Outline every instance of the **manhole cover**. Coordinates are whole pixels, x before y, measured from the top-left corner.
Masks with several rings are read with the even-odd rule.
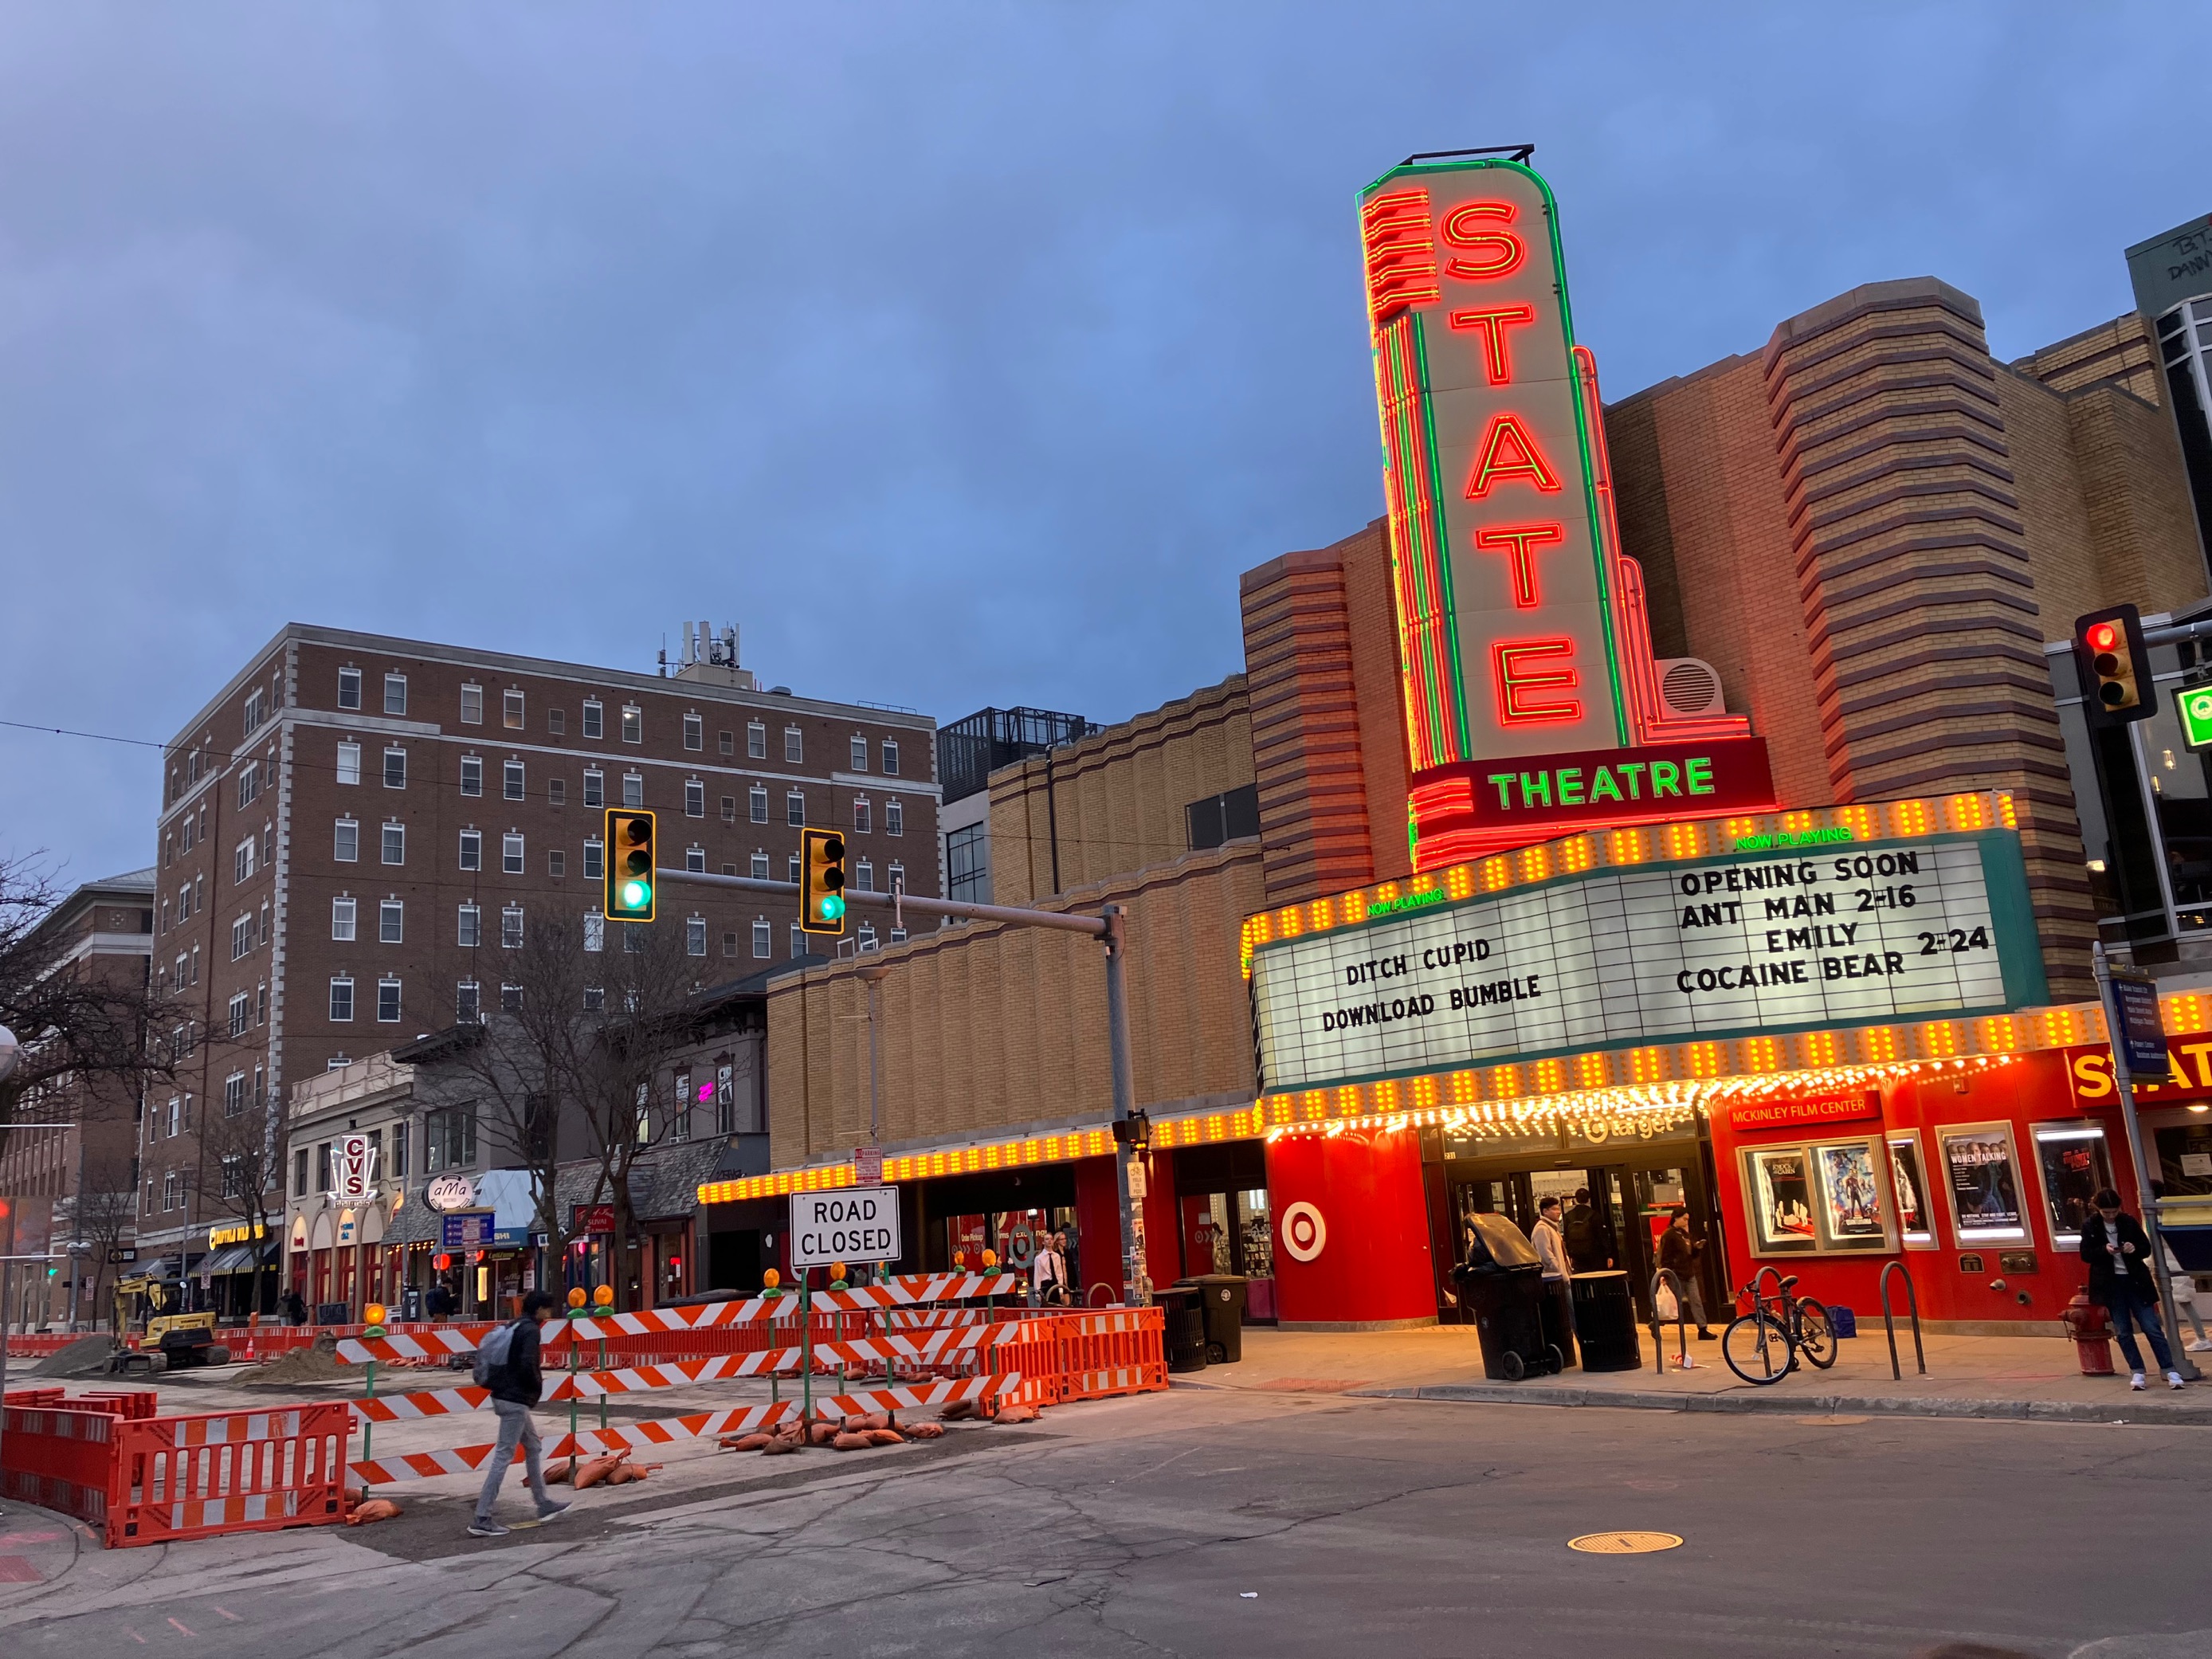
[[[1582,1535],[1569,1540],[1568,1548],[1582,1553],[1618,1554],[1656,1553],[1680,1547],[1684,1541],[1680,1536],[1665,1533],[1645,1531],[1609,1531]]]

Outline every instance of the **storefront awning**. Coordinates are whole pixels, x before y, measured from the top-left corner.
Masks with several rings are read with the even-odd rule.
[[[255,1249],[252,1244],[234,1244],[218,1250],[203,1260],[195,1270],[198,1274],[210,1276],[252,1271],[255,1264]],[[273,1256],[273,1250],[264,1248],[262,1253],[264,1258]]]

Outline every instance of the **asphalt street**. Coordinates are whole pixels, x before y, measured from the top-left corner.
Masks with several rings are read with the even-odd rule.
[[[2212,1576],[2203,1566],[2212,1430],[2116,1425],[1720,1416],[1184,1391],[1057,1411],[1036,1427],[970,1431],[928,1449],[782,1460],[770,1484],[681,1492],[662,1504],[597,1510],[588,1492],[570,1520],[488,1544],[465,1539],[463,1504],[416,1499],[402,1522],[108,1553],[56,1540],[27,1550],[52,1582],[0,1601],[0,1650],[15,1659],[126,1655],[142,1647],[234,1659],[597,1656],[1152,1655],[1573,1656],[1906,1656],[1942,1641],[1988,1642],[2049,1659],[2179,1659],[2212,1655]],[[1680,1547],[1637,1556],[1577,1553],[1569,1539],[1616,1528],[1679,1534]],[[22,1510],[0,1523],[32,1536]]]

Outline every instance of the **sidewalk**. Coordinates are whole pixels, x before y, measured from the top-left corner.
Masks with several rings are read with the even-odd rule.
[[[1639,1332],[1643,1364],[1638,1370],[1588,1374],[1578,1370],[1515,1383],[1485,1379],[1477,1333],[1469,1326],[1443,1326],[1395,1332],[1335,1334],[1246,1329],[1242,1362],[1175,1376],[1178,1387],[1474,1402],[1795,1414],[1842,1413],[2212,1426],[2212,1376],[2177,1393],[2154,1375],[2148,1392],[2130,1392],[2125,1374],[2097,1379],[2079,1375],[2074,1344],[2061,1338],[1926,1336],[1927,1376],[1917,1375],[1909,1330],[1898,1333],[1902,1380],[1893,1380],[1882,1327],[1862,1323],[1858,1336],[1839,1342],[1837,1364],[1826,1372],[1803,1368],[1771,1386],[1747,1385],[1726,1367],[1718,1341],[1687,1343],[1693,1370],[1677,1370],[1674,1328],[1667,1327],[1666,1370],[1657,1370],[1649,1329]]]

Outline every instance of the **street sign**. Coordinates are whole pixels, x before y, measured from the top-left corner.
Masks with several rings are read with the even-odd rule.
[[[2175,701],[2180,716],[2185,744],[2192,750],[2212,746],[2212,685],[2185,688],[2178,693]]]
[[[495,1231],[494,1212],[488,1210],[448,1213],[441,1218],[441,1247],[447,1251],[487,1248],[492,1243]]]
[[[889,1262],[902,1255],[898,1188],[892,1187],[873,1187],[793,1194],[790,1200],[791,1264],[799,1268],[841,1262]]]
[[[879,1146],[862,1146],[855,1149],[853,1157],[855,1185],[862,1187],[878,1186],[882,1183],[884,1157]]]
[[[2111,974],[2112,1012],[2116,1029],[2112,1033],[2115,1048],[2123,1051],[2131,1078],[2145,1081],[2162,1081],[2170,1075],[2170,1057],[2163,1030],[2155,981],[2148,976],[2114,971]]]

